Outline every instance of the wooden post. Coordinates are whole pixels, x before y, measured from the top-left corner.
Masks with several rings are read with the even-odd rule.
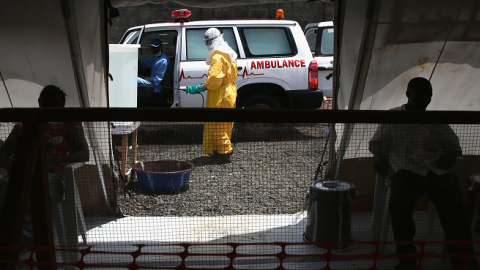
[[[127,157],[128,151],[128,136],[129,135],[125,134],[123,135],[122,136],[121,158],[121,172],[126,182],[128,182],[128,178],[126,174]]]
[[[37,158],[32,186],[32,192],[30,194],[30,199],[31,213],[34,237],[35,245],[40,246],[55,247],[54,240],[52,218],[52,213],[48,174],[48,168],[46,154],[44,135],[44,123],[40,123],[36,123],[28,124],[24,124],[24,132],[34,132],[39,135],[39,146],[37,154]],[[55,263],[56,261],[55,250],[50,250],[46,251],[36,252],[36,258],[38,262],[46,262]],[[56,265],[39,265],[37,269],[57,269]]]
[[[0,246],[5,247],[20,247],[24,224],[31,188],[33,174],[37,157],[39,143],[37,138],[32,134],[24,134],[19,137],[17,146],[13,160],[10,177],[6,193],[3,210],[0,219],[0,231],[3,232],[0,236]],[[18,260],[18,248],[11,250],[0,250],[0,260]],[[16,269],[16,263],[0,262],[0,269]]]
[[[33,119],[29,119],[23,122],[23,135],[19,136],[14,157],[9,181],[5,198],[4,207],[0,219],[0,246],[5,247],[20,247],[28,201],[32,199],[31,207],[34,236],[36,245],[40,245],[54,247],[49,198],[48,179],[46,171],[45,151],[43,141],[43,123],[36,123]],[[0,250],[0,269],[16,269],[16,263],[12,261],[18,261],[18,249],[9,250],[5,249]],[[54,250],[37,253],[37,261],[56,263]],[[56,269],[56,265],[41,265],[38,269]],[[31,192],[33,187],[35,192]]]
[[[132,138],[132,142],[131,161],[131,166],[133,169],[134,164],[136,163],[137,155],[137,132],[138,128],[131,133]],[[132,180],[135,178],[135,174],[133,170],[132,169],[130,176],[130,180]]]

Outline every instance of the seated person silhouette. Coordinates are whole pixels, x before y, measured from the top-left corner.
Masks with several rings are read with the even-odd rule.
[[[463,201],[462,194],[458,181],[459,181],[451,171],[455,164],[456,158],[462,155],[462,150],[459,143],[459,138],[448,124],[380,124],[369,143],[369,150],[375,157],[375,171],[384,178],[391,174],[391,194],[388,207],[391,217],[391,224],[395,241],[400,242],[414,240],[416,229],[413,217],[414,206],[424,193],[428,195],[436,207],[447,240],[472,240],[472,235]],[[410,80],[407,87],[406,95],[408,99],[406,104],[390,110],[415,111],[425,111],[431,100],[433,92],[430,82],[424,78],[417,77]],[[399,264],[393,268],[397,269],[408,269],[415,268],[418,264],[417,257],[399,257]],[[415,244],[396,244],[396,251],[397,255],[416,254],[417,250]],[[462,246],[449,243],[447,247],[450,254],[457,254],[463,251]],[[474,257],[465,260],[466,269],[480,269]],[[462,263],[461,258],[455,257],[450,257],[453,268],[460,267]],[[470,244],[465,248],[468,253],[473,254],[473,248]]]

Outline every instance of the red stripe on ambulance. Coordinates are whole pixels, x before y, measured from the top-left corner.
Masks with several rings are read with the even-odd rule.
[[[291,68],[306,67],[305,60],[303,59],[296,59],[294,60],[269,60],[253,61],[252,60],[250,70],[256,69],[260,69],[281,68]]]

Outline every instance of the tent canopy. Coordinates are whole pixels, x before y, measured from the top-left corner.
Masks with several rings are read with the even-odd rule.
[[[475,0],[431,0],[427,1],[405,0],[345,0],[340,3],[340,27],[339,31],[340,45],[340,53],[336,63],[339,70],[338,83],[338,109],[382,110],[398,106],[406,102],[406,85],[411,78],[419,76],[430,79],[434,90],[434,96],[428,110],[480,110],[480,81],[476,78],[480,77],[480,2]],[[363,43],[365,50],[360,50]],[[353,101],[352,92],[356,95]]]
[[[57,85],[67,93],[67,107],[77,107],[81,105],[82,95],[86,106],[106,106],[105,68],[106,52],[103,42],[104,38],[104,26],[106,22],[103,17],[103,7],[97,0],[56,1],[52,0],[42,1],[0,1],[0,8],[0,53],[1,64],[0,69],[0,107],[38,107],[37,99],[42,88],[47,85],[52,84]],[[77,90],[81,87],[89,91],[84,93]]]
[[[339,109],[387,109],[405,103],[405,88],[409,78],[421,76],[431,79],[434,89],[434,97],[429,109],[438,110],[480,110],[480,81],[475,79],[480,76],[480,20],[479,1],[473,0],[335,0],[336,18],[337,53],[335,62],[336,98]],[[36,107],[39,92],[45,85],[56,84],[67,92],[67,107],[85,106],[102,107],[108,106],[107,80],[108,68],[108,1],[82,0],[61,0],[31,1],[0,1],[1,60],[0,71],[0,107]],[[188,6],[209,8],[236,5],[292,2],[305,0],[208,0],[204,1],[190,0],[111,0],[112,7],[120,7],[153,3],[160,4],[172,2]]]

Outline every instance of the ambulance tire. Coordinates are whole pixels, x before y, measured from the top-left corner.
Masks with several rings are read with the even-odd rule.
[[[268,109],[278,109],[282,108],[280,102],[274,97],[269,95],[263,94],[256,94],[248,97],[241,101],[240,108]],[[253,132],[253,136],[263,139],[268,139],[273,131],[274,130],[281,127],[283,123],[269,123],[247,122],[249,123],[244,123],[243,128],[250,132]]]

